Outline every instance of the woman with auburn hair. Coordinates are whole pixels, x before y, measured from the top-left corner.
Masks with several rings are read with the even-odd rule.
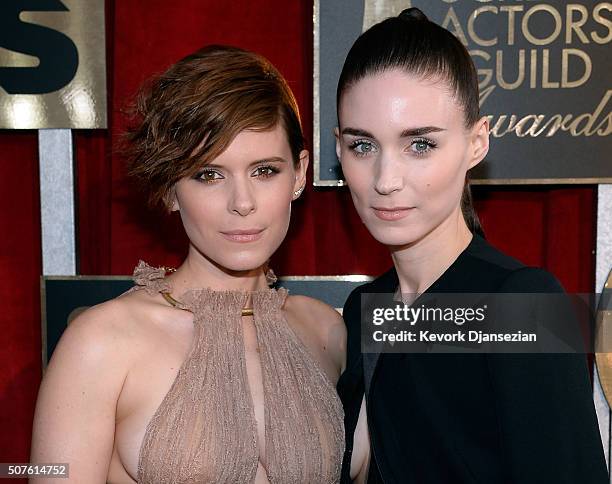
[[[148,191],[150,203],[179,212],[189,241],[188,255],[174,273],[139,262],[134,272],[135,287],[118,297],[89,309],[71,323],[55,349],[39,391],[33,431],[31,462],[69,462],[69,482],[88,483],[337,483],[344,449],[343,408],[334,388],[344,365],[345,327],[335,309],[305,296],[288,296],[287,290],[268,287],[275,280],[266,263],[287,234],[292,203],[305,187],[308,162],[296,102],[282,75],[263,57],[234,47],[208,46],[183,59],[147,85],[137,101],[137,121],[127,134],[130,171]]]
[[[412,7],[371,27],[356,40],[347,56],[337,88],[338,121],[336,150],[357,211],[372,235],[390,250],[394,267],[375,280],[354,290],[345,304],[343,316],[348,326],[347,368],[337,385],[344,404],[347,441],[342,482],[445,484],[474,483],[498,484],[607,483],[608,479],[584,354],[544,354],[541,347],[529,354],[492,354],[470,346],[471,354],[461,353],[462,348],[434,344],[414,352],[362,352],[364,316],[369,299],[394,305],[400,303],[416,308],[439,293],[455,293],[464,301],[475,295],[495,294],[497,298],[514,293],[554,293],[563,308],[572,307],[555,277],[543,269],[529,267],[494,248],[485,238],[470,200],[469,170],[481,162],[489,150],[487,118],[479,115],[478,81],[473,62],[463,44],[447,30],[428,20],[420,10]],[[529,327],[529,312],[498,312],[484,323],[510,328],[499,323]],[[576,321],[571,321],[568,334],[577,335]]]

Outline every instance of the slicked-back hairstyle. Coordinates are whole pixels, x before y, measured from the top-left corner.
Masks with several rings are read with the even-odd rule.
[[[421,78],[445,83],[456,101],[463,111],[465,127],[469,129],[480,119],[478,78],[474,64],[468,52],[461,42],[448,30],[428,20],[425,14],[417,8],[410,8],[403,11],[396,17],[389,18],[373,26],[365,32],[355,41],[348,54],[341,72],[337,88],[337,103],[338,113],[343,93],[352,85],[367,76],[382,73],[389,70],[398,69]],[[485,236],[473,206],[468,171],[465,182],[461,202],[462,213],[467,224],[471,231]]]
[[[222,153],[242,130],[271,130],[280,122],[286,132],[294,163],[299,163],[299,153],[305,147],[297,102],[285,79],[271,63],[260,55],[232,46],[209,45],[187,56],[144,84],[137,96],[132,109],[131,123],[125,133],[122,145],[128,160],[128,171],[146,191],[151,205],[169,208],[169,196],[175,183],[184,177],[191,176]]]

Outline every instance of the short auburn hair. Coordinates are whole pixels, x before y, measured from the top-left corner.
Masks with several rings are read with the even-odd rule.
[[[304,139],[296,100],[286,81],[276,68],[261,55],[231,46],[210,45],[190,54],[144,84],[137,96],[131,110],[131,121],[124,135],[122,146],[128,161],[128,174],[135,178],[146,191],[150,205],[169,208],[169,196],[175,183],[184,177],[191,176],[222,153],[239,133],[245,129],[261,131],[272,129],[280,122],[285,129],[295,165],[299,160],[299,154],[304,148]]]

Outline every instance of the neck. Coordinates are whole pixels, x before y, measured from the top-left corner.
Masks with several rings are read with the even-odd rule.
[[[208,258],[190,244],[188,255],[185,260],[178,269],[167,277],[173,288],[173,294],[178,295],[189,289],[198,288],[208,288],[219,291],[225,291],[232,290],[249,292],[254,291],[268,289],[268,285],[265,277],[264,266],[242,271],[235,271],[222,267]]]
[[[433,230],[421,238],[407,245],[390,247],[392,257],[398,276],[401,293],[406,294],[414,294],[424,292],[444,273],[470,243],[472,235],[465,222],[459,207],[454,213]]]

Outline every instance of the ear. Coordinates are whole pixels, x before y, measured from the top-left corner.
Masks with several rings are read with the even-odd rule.
[[[484,116],[476,122],[470,133],[470,158],[468,168],[469,169],[475,166],[483,160],[487,154],[489,149],[489,122],[487,117]]]
[[[335,142],[335,148],[337,157],[339,162],[341,162],[341,150],[340,139],[339,128],[335,126],[334,130]]]
[[[306,150],[301,150],[299,157],[299,163],[296,167],[295,180],[293,190],[295,192],[299,190],[301,192],[304,188],[306,184],[306,176],[307,170],[309,163],[309,152]],[[295,196],[294,192],[293,198],[295,201],[299,196]]]

